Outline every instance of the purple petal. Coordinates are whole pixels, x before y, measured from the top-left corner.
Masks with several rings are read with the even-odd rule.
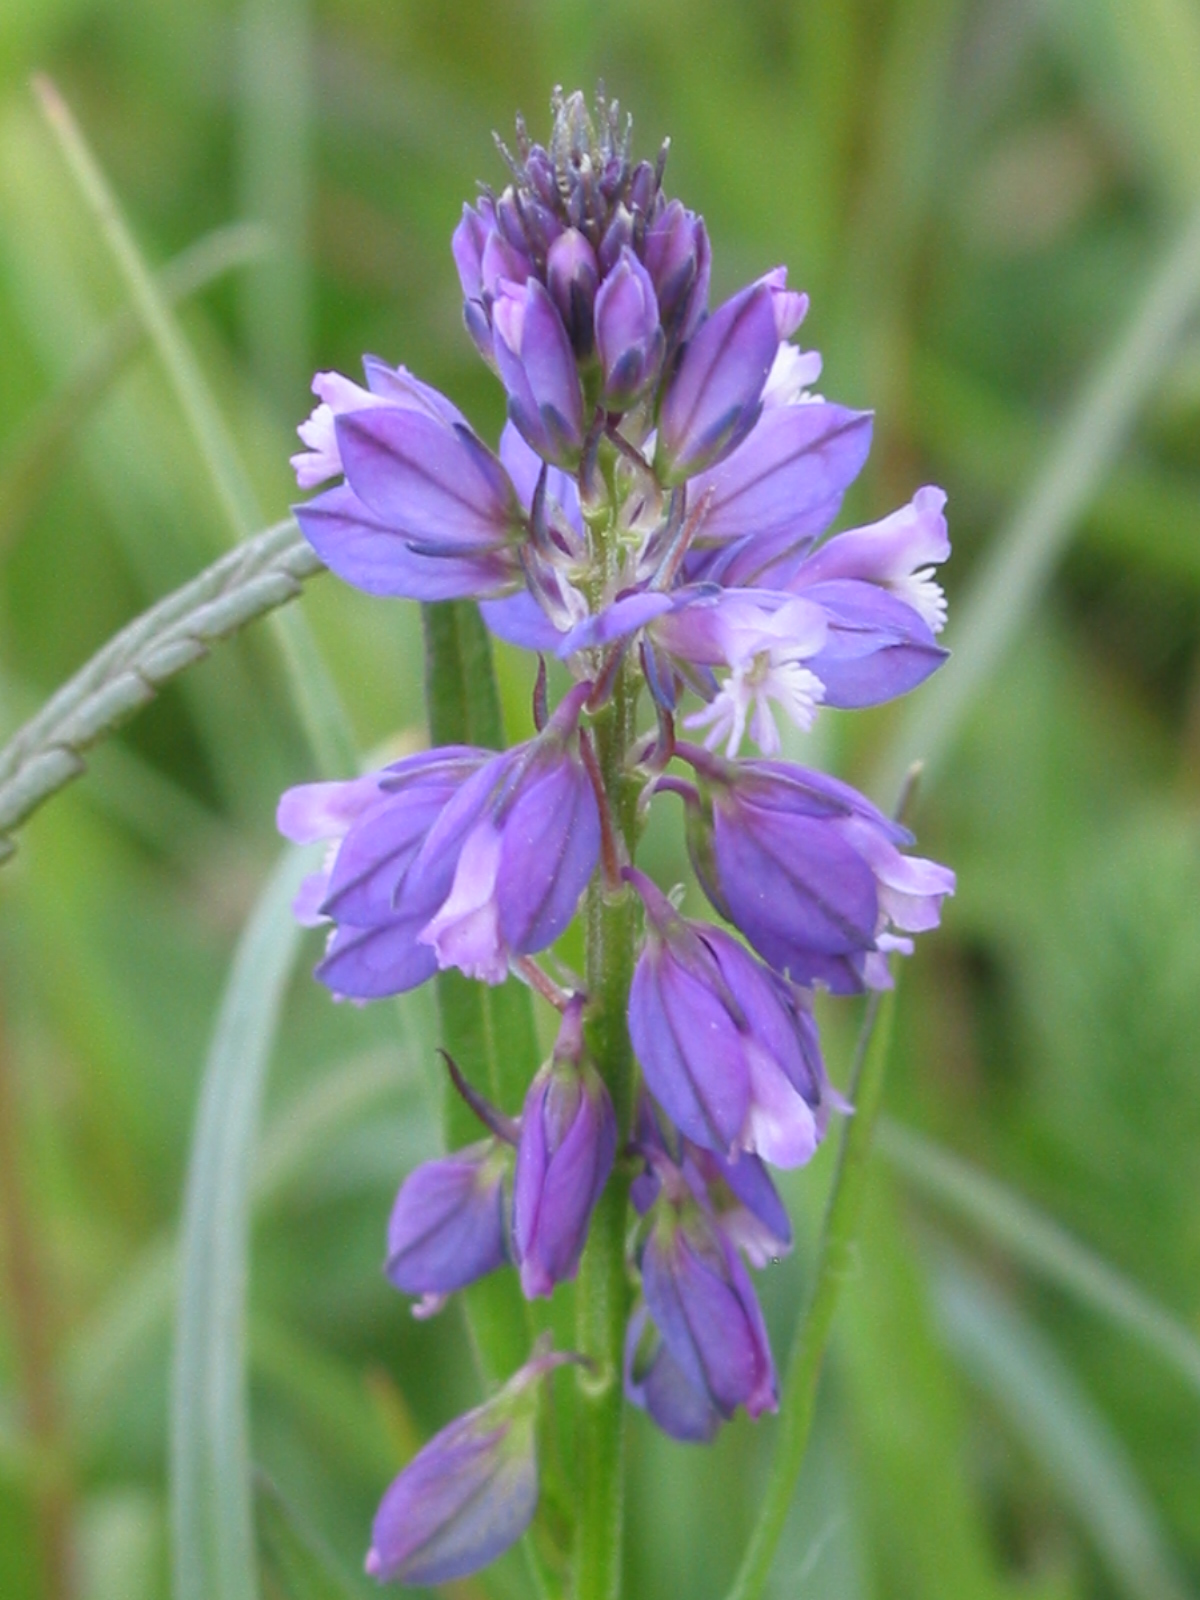
[[[380,998],[405,992],[427,981],[437,969],[436,958],[431,950],[418,942],[417,936],[426,919],[424,914],[362,929],[349,925],[337,928],[330,942],[324,959],[315,970],[315,976],[337,995],[360,1000]]]
[[[758,417],[762,391],[778,345],[771,291],[764,285],[755,285],[733,297],[702,323],[684,350],[681,361],[667,387],[661,409],[657,443],[657,465],[664,483],[678,484],[732,451],[750,431]]]
[[[723,1419],[704,1391],[693,1386],[650,1321],[646,1306],[642,1303],[633,1312],[627,1330],[624,1365],[626,1394],[630,1401],[646,1411],[660,1428],[671,1437],[683,1442],[709,1443],[718,1431]],[[643,1356],[642,1350],[646,1342],[651,1344],[650,1354]]]
[[[522,521],[514,490],[501,464],[467,428],[449,426],[420,412],[382,407],[337,418],[337,435],[348,483],[358,497],[386,524],[421,549],[449,555],[470,555],[493,550],[509,538]]]
[[[497,637],[520,648],[552,655],[559,653],[564,639],[528,589],[502,599],[480,601],[479,609],[486,626]]]
[[[428,555],[412,551],[405,532],[370,511],[348,485],[340,485],[305,503],[292,508],[302,532],[326,565],[342,579],[371,594],[427,601],[494,596],[512,588],[519,575],[513,557],[505,550],[473,555]]]
[[[604,646],[630,636],[653,619],[673,609],[679,603],[678,596],[656,591],[638,591],[615,600],[599,612],[574,627],[558,644],[558,655],[565,657],[579,650]]]
[[[600,829],[598,809],[590,781],[581,766],[564,758],[522,788],[503,820],[504,849],[496,884],[501,926],[506,942],[516,952],[531,954],[547,947],[565,930],[599,859]]]
[[[495,1161],[490,1140],[414,1169],[399,1190],[389,1223],[386,1274],[397,1289],[413,1295],[448,1294],[464,1287],[503,1264],[506,1258],[501,1166]]]
[[[798,592],[822,607],[830,624],[825,645],[810,663],[825,686],[825,703],[842,708],[857,708],[881,703],[911,690],[930,676],[948,657],[918,613],[888,591],[868,582],[841,580],[802,586]]]
[[[821,402],[767,409],[741,445],[717,465],[698,476],[689,488],[689,505],[695,506],[709,490],[713,497],[698,534],[703,545],[721,544],[746,536],[778,536],[779,530],[788,528],[797,538],[806,537],[811,523],[805,520],[833,505],[862,469],[870,449],[872,415]]]

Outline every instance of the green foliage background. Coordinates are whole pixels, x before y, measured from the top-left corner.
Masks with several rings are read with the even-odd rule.
[[[709,220],[718,297],[782,260],[813,299],[804,339],[825,352],[824,392],[877,411],[875,452],[849,512],[865,521],[934,480],[950,492],[952,617],[1034,474],[1062,448],[1062,419],[1200,201],[1200,7],[1192,0],[558,0],[433,5],[398,0],[8,0],[0,12],[0,714],[7,734],[120,626],[227,548],[229,523],[165,371],[135,335],[120,274],[28,88],[34,70],[50,72],[75,112],[155,269],[234,221],[262,223],[269,247],[187,300],[181,323],[226,421],[266,526],[294,495],[287,463],[314,366],[352,372],[367,349],[445,388],[490,437],[502,422],[501,396],[462,332],[448,236],[477,179],[503,181],[490,138],[520,107],[541,134],[551,85],[605,83],[633,112],[641,150],[673,137],[668,184]],[[858,1271],[844,1291],[817,1426],[771,1592],[820,1600],[1156,1600],[1200,1591],[1200,1380],[1147,1334],[1155,1305],[1105,1311],[1078,1289],[1088,1249],[1195,1335],[1200,1333],[1200,333],[1194,325],[1160,365],[1131,440],[1097,480],[1049,583],[1012,598],[1011,639],[920,797],[921,847],[958,869],[961,890],[905,975],[887,1094],[891,1129],[876,1163]],[[167,1415],[178,1223],[200,1079],[235,944],[278,853],[272,813],[282,787],[317,776],[267,625],[218,648],[94,756],[88,776],[34,818],[0,881],[0,1588],[5,1600],[155,1600],[170,1593]],[[394,1187],[439,1141],[432,1001],[340,1009],[307,980],[308,940],[270,1052],[264,1138],[255,1160],[248,1349],[263,1593],[291,1599],[372,1592],[357,1575],[380,1491],[417,1444],[480,1392],[459,1319],[415,1325],[378,1270]],[[722,1595],[755,1512],[773,1425],[737,1423],[707,1452],[673,1446],[633,1418],[628,1592],[642,1600]],[[301,602],[364,753],[423,732],[417,608],[372,601],[321,577]],[[934,1189],[929,1151],[902,1138],[900,1123],[989,1173],[1066,1228],[1065,1265],[1038,1256],[1036,1216],[1002,1227]],[[829,1151],[787,1185],[801,1244],[761,1285],[779,1352],[797,1314],[831,1163]],[[905,707],[849,718],[827,713],[806,750],[876,792]],[[499,652],[507,736],[528,730],[528,664]],[[667,879],[687,873],[670,814],[651,831],[647,856]],[[831,1012],[825,1029],[833,1075],[843,1081],[853,1028]],[[123,317],[132,351],[109,371],[95,353]],[[493,1592],[521,1594],[524,1569],[506,1563]],[[258,247],[244,232],[219,244],[233,257]]]

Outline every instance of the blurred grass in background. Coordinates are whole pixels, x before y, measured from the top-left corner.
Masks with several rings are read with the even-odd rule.
[[[1200,7],[1192,0],[689,0],[423,5],[301,0],[7,0],[0,19],[0,708],[8,732],[120,625],[221,553],[232,534],[165,371],[140,341],[121,278],[28,88],[35,69],[52,74],[89,137],[149,262],[174,268],[182,325],[220,407],[266,525],[294,495],[287,464],[314,365],[355,373],[363,350],[406,364],[447,391],[494,438],[502,399],[463,333],[448,236],[477,179],[504,181],[490,138],[521,108],[540,137],[552,84],[606,85],[633,113],[640,152],[672,135],[668,186],[709,220],[719,297],[782,260],[813,299],[804,340],[825,352],[824,392],[877,411],[875,452],[849,512],[865,521],[935,480],[951,494],[951,617],[998,528],[1050,453],[1066,406],[1129,316],[1200,196]],[[1028,609],[917,809],[921,847],[959,870],[960,894],[905,976],[888,1095],[890,1115],[1018,1191],[1195,1333],[1200,1332],[1200,329],[1165,361],[1133,440],[1098,486],[1046,594]],[[174,1241],[201,1070],[234,943],[277,854],[272,812],[280,788],[317,775],[267,627],[221,647],[94,756],[89,776],[35,818],[0,882],[0,1594],[7,1600],[152,1600],[170,1593],[165,1476]],[[1024,1212],[1005,1236],[931,1195],[927,1163],[897,1136],[877,1161],[859,1271],[843,1298],[811,1452],[772,1592],[821,1600],[1164,1600],[1200,1590],[1200,1384],[1038,1265]],[[290,1517],[322,1541],[353,1595],[376,1499],[408,1452],[478,1393],[458,1318],[417,1325],[379,1274],[387,1206],[403,1173],[437,1146],[432,1005],[338,1009],[304,977],[308,943],[272,1055],[264,1141],[256,1163],[249,1322],[253,1458],[274,1486],[259,1499],[268,1596],[306,1597],[289,1577]],[[722,1595],[751,1521],[773,1425],[736,1423],[710,1451],[674,1446],[633,1417],[628,1593],[642,1600]],[[302,603],[365,751],[423,721],[418,613],[318,579]],[[761,1283],[777,1351],[787,1348],[830,1166],[829,1153],[788,1183],[802,1244]],[[902,707],[818,725],[819,758],[869,784],[904,717]],[[529,727],[527,667],[500,653],[501,694],[510,738]],[[687,875],[669,808],[646,842],[660,872]],[[827,1054],[842,1079],[851,1032],[830,1018]]]

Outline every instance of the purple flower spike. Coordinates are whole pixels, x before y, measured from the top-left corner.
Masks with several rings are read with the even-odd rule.
[[[427,1317],[440,1309],[447,1296],[493,1271],[507,1260],[503,1189],[510,1158],[491,1138],[415,1168],[401,1186],[389,1221],[386,1276],[401,1291],[421,1297],[413,1315]]]
[[[761,412],[761,395],[779,345],[772,290],[764,284],[755,284],[735,295],[702,323],[685,348],[662,401],[655,467],[664,483],[677,485],[729,454],[747,436]]]
[[[672,1438],[684,1443],[709,1443],[722,1424],[722,1417],[703,1389],[696,1388],[689,1380],[651,1320],[645,1304],[641,1302],[630,1316],[625,1343],[624,1380],[627,1398],[649,1414],[655,1423]]]
[[[515,1168],[513,1199],[513,1243],[525,1297],[548,1296],[556,1283],[575,1277],[593,1210],[614,1163],[617,1139],[616,1119],[609,1094],[594,1067],[584,1056],[581,1019],[583,1000],[577,996],[567,1009],[553,1057],[534,1078],[525,1101]]]
[[[631,1040],[650,1091],[682,1133],[700,1146],[729,1157],[739,1150],[753,1152],[776,1165],[793,1168],[810,1160],[824,1132],[828,1114],[827,1085],[815,1023],[802,997],[721,930],[683,921],[656,887],[635,869],[625,869],[647,910],[646,945],[637,965],[631,987],[628,1018]]]
[[[593,314],[600,273],[595,253],[585,237],[576,229],[568,229],[555,240],[547,255],[547,284],[576,356],[584,360],[591,354],[593,347]]]
[[[541,283],[532,278],[523,286],[502,282],[492,311],[497,367],[508,394],[509,417],[535,451],[548,462],[571,470],[577,464],[584,434],[582,397],[574,352],[553,300]]]
[[[633,405],[657,379],[665,347],[652,278],[628,247],[622,249],[617,265],[604,280],[595,301],[595,338],[604,377],[603,404],[610,410],[623,410]]]
[[[711,824],[698,812],[688,836],[696,869],[711,900],[771,966],[802,984],[822,983],[835,992],[846,993],[889,982],[879,951],[902,947],[887,932],[889,920],[914,932],[937,924],[943,896],[954,891],[954,874],[934,863],[902,856],[897,848],[912,838],[854,789],[823,774],[782,761],[748,760],[733,764],[683,744],[678,752],[694,766],[711,800]],[[884,873],[897,885],[894,900]]]
[[[533,1517],[538,1497],[536,1446],[537,1387],[542,1377],[569,1357],[537,1353],[492,1399],[455,1420],[428,1443],[388,1488],[375,1519],[371,1546],[365,1565],[367,1574],[381,1581],[432,1587],[463,1577],[489,1564],[522,1535]]]
[[[761,1310],[747,1272],[731,1242],[719,1226],[689,1195],[674,1198],[664,1194],[656,1208],[640,1259],[643,1292],[647,1308],[685,1382],[727,1420],[741,1404],[752,1418],[778,1407],[776,1375]]]

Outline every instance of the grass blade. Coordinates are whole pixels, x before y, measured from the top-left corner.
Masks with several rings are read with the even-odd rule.
[[[303,876],[314,864],[311,850],[289,850],[283,855],[263,891],[236,950],[205,1068],[185,1195],[170,1426],[170,1486],[175,1600],[256,1600],[258,1589],[254,1547],[246,1385],[246,1294],[252,1173],[265,1080],[284,992],[300,946],[301,933],[290,906]]]
[[[813,1419],[817,1386],[843,1281],[852,1269],[856,1235],[864,1194],[873,1134],[881,1099],[891,1033],[895,990],[872,994],[860,1038],[858,1059],[849,1090],[855,1113],[846,1119],[826,1214],[810,1300],[798,1321],[783,1383],[775,1451],[753,1534],[728,1595],[728,1600],[759,1600],[765,1589],[805,1455]]]
[[[56,792],[85,770],[82,752],[110,734],[128,716],[152,699],[161,685],[207,654],[211,644],[298,595],[304,579],[325,569],[289,518],[238,547],[120,631],[23,726],[0,752],[0,862],[15,852],[10,834]]]
[[[1018,1194],[912,1131],[884,1120],[877,1136],[881,1154],[910,1186],[984,1234],[1030,1271],[1122,1328],[1165,1361],[1200,1395],[1200,1340],[1180,1320]]]
[[[944,1330],[965,1369],[996,1405],[1092,1538],[1118,1588],[1131,1600],[1191,1600],[1192,1593],[1181,1577],[1155,1509],[1118,1437],[1039,1329],[963,1266],[948,1266],[939,1274],[937,1296]]]
[[[955,658],[910,705],[883,760],[873,794],[897,793],[914,759],[923,762],[926,782],[935,776],[975,698],[1017,636],[1076,529],[1081,514],[1121,450],[1155,384],[1176,357],[1181,338],[1200,304],[1200,215],[1197,211],[1154,275],[1110,353],[1083,386],[1062,425],[1054,447],[991,550],[968,596],[957,606],[951,639]]]
[[[61,96],[49,79],[39,75],[33,82],[42,110],[84,199],[94,214],[137,313],[155,347],[202,457],[233,542],[245,540],[264,519],[229,431],[195,359],[139,251],[107,181]],[[349,724],[305,620],[293,613],[279,622],[276,632],[300,717],[318,764],[327,777],[357,772],[357,760],[347,731]]]

